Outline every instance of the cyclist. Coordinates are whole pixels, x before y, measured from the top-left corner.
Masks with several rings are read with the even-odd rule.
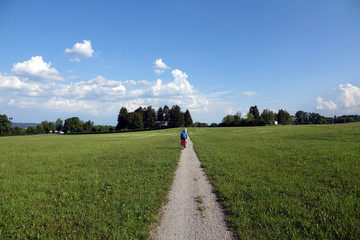
[[[187,134],[185,130],[184,129],[180,136],[181,140],[181,145],[185,148],[186,148],[186,144],[187,144],[186,140],[188,135]]]

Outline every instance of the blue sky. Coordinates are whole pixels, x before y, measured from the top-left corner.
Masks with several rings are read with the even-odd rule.
[[[360,2],[356,0],[342,1],[323,0],[315,1],[164,1],[36,1],[0,0],[0,114],[6,114],[16,122],[27,122],[54,121],[59,117],[63,119],[76,116],[85,121],[91,120],[98,124],[116,125],[117,115],[123,105],[131,111],[141,106],[151,106],[155,108],[177,104],[184,110],[189,109],[194,121],[219,123],[226,114],[234,114],[239,111],[245,116],[251,106],[257,105],[260,112],[266,108],[276,112],[283,108],[293,115],[299,110],[319,113],[326,116],[349,114],[360,114]]]

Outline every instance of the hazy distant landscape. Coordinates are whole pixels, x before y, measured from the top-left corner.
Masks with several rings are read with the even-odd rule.
[[[11,127],[15,127],[26,128],[33,126],[31,127],[35,127],[41,123],[17,123],[13,122],[15,123],[11,123]]]

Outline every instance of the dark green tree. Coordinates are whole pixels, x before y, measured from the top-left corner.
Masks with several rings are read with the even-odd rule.
[[[193,122],[193,127],[208,127],[208,124],[207,123],[195,122],[194,124]]]
[[[260,118],[265,122],[265,124],[271,125],[274,124],[275,120],[275,116],[277,115],[273,112],[267,109],[264,109],[261,115],[260,114]]]
[[[254,117],[254,121],[260,120],[259,119],[260,117],[258,109],[256,105],[255,106],[251,106],[249,110],[249,114],[250,112]]]
[[[11,122],[8,118],[6,114],[1,115],[0,113],[0,136],[5,136],[10,135],[11,123]]]
[[[222,119],[222,121],[221,125],[224,126],[233,126],[234,124],[235,119],[234,115],[230,115],[230,114],[226,116]]]
[[[83,124],[83,130],[86,132],[91,132],[93,130],[94,126],[94,122],[89,120]]]
[[[184,116],[182,112],[181,113],[181,108],[177,105],[173,105],[170,111],[170,121],[169,123],[170,127],[177,127],[184,126]]]
[[[256,121],[255,117],[250,111],[247,115],[247,120],[246,118],[247,125],[255,125],[255,121]]]
[[[120,110],[120,111],[118,115],[118,123],[116,127],[116,130],[119,130],[129,128],[129,115],[127,109],[124,107],[123,106]]]
[[[25,135],[25,129],[24,129],[20,127],[16,126],[16,127],[11,128],[11,135],[15,136],[24,135]]]
[[[297,111],[295,115],[295,124],[307,124],[311,123],[309,121],[309,113],[305,112],[300,110],[301,111]]]
[[[193,122],[192,118],[188,109],[187,109],[184,115],[184,121],[185,127],[187,127],[192,126]]]
[[[58,118],[55,123],[55,129],[58,131],[62,131],[63,129],[63,120],[60,118]]]
[[[139,108],[134,111],[134,112],[138,112],[142,114],[143,114],[146,110],[145,106],[143,109],[143,107],[139,107]]]
[[[129,129],[143,129],[144,127],[143,121],[143,117],[142,113],[138,111],[139,112],[133,112],[129,114]]]
[[[293,122],[291,115],[285,110],[280,109],[278,112],[277,117],[277,119],[278,123],[283,125],[292,124],[292,120]]]
[[[54,132],[55,130],[55,124],[53,122],[47,121],[42,121],[41,123],[43,126],[46,134],[51,133],[49,132]]]
[[[325,118],[319,114],[317,113],[310,113],[309,116],[309,122],[311,122],[313,124],[321,124],[325,123]]]
[[[156,114],[154,109],[150,106],[149,105],[143,113],[143,122],[144,128],[153,128],[155,126],[155,122]]]
[[[31,126],[26,129],[26,134],[29,135],[33,135],[38,133],[37,128],[33,126]]]
[[[164,115],[164,121],[170,121],[170,110],[168,106],[166,104],[163,109]]]
[[[157,121],[164,121],[164,112],[162,108],[160,106],[157,112]]]
[[[77,117],[73,117],[65,120],[64,127],[64,132],[67,133],[78,133],[83,132],[83,125],[84,125],[82,121]]]
[[[44,126],[42,125],[44,124],[38,124],[36,128],[37,128],[37,132],[40,134],[42,134],[46,133],[45,130]]]

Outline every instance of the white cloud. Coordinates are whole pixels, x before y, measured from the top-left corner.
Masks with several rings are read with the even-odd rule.
[[[183,95],[185,96],[190,95],[194,93],[193,86],[189,84],[191,83],[187,80],[188,76],[183,72],[180,70],[176,69],[172,71],[172,76],[173,74],[174,81],[171,82],[167,84],[163,84],[161,79],[157,80],[155,85],[152,86],[150,90],[153,96],[178,96]]]
[[[360,88],[356,86],[354,86],[348,83],[349,84],[340,84],[339,87],[341,91],[340,98],[343,103],[345,107],[350,108],[354,108],[352,107],[359,108],[360,106]]]
[[[108,100],[115,99],[124,96],[126,90],[125,86],[123,86],[121,82],[112,80],[108,80],[103,77],[99,75],[99,76],[95,78],[88,81],[84,81],[73,83],[66,85],[58,85],[56,91],[58,95],[63,97],[67,96],[72,98],[81,99],[89,99]]]
[[[91,41],[89,40],[83,40],[83,43],[77,43],[70,49],[65,49],[65,53],[68,55],[75,56],[79,56],[88,58],[92,56],[94,52],[93,48],[92,50]],[[80,59],[79,58],[75,58],[75,59],[80,61]]]
[[[134,80],[127,80],[123,82],[123,85],[126,86],[132,86],[136,85],[136,81]]]
[[[333,113],[340,114],[358,114],[360,111],[360,88],[349,83],[345,84],[340,84],[338,89],[337,89],[328,97],[332,100],[326,101],[321,97],[317,97],[317,109],[322,110],[327,110]]]
[[[39,83],[29,82],[27,78],[20,77],[12,75],[3,76],[0,72],[0,88],[17,90],[22,91],[26,94],[33,96],[37,96],[39,93],[43,91],[41,88],[41,84]]]
[[[43,57],[41,56],[35,56],[30,59],[30,60],[14,64],[13,67],[12,71],[14,74],[31,78],[35,80],[45,80],[50,81],[54,80],[58,81],[63,79],[59,74],[59,73],[55,68],[51,68],[51,62],[47,63],[43,61]]]
[[[188,109],[193,112],[201,112],[208,111],[209,102],[208,98],[200,94],[189,81],[186,73],[178,69],[176,69],[171,72],[173,79],[169,82],[163,82],[160,78],[154,82],[150,82],[146,80],[131,80],[121,81],[109,80],[100,75],[87,81],[71,82],[74,76],[67,76],[65,81],[60,82],[55,80],[63,80],[60,76],[59,72],[48,63],[44,62],[42,58],[38,56],[24,62],[14,64],[12,75],[6,74],[0,74],[0,89],[1,103],[8,106],[22,108],[42,110],[52,110],[58,114],[69,113],[87,115],[101,115],[105,114],[112,115],[117,113],[121,106],[125,106],[130,110],[134,110],[140,106],[152,105],[155,108],[166,104],[169,106],[176,104],[180,105],[184,110]],[[38,82],[39,78],[50,80]]]
[[[46,102],[44,104],[45,107],[51,109],[74,112],[84,112],[89,113],[93,115],[97,115],[99,114],[99,110],[101,110],[101,104],[97,101],[80,100],[74,99],[67,99],[59,97],[53,97]]]
[[[139,81],[131,80],[127,80],[121,83],[125,86],[145,85],[151,85],[151,83],[146,80],[137,80]]]
[[[323,98],[319,97],[317,99],[317,109],[322,110],[326,109],[330,110],[334,110],[337,109],[337,104],[336,104],[332,101],[324,101]]]
[[[13,104],[14,106],[15,100],[16,99],[10,99],[8,103],[8,105],[12,106]]]
[[[257,95],[258,93],[254,91],[246,91],[242,93],[241,92],[240,96],[245,97],[252,97]]]
[[[159,59],[155,60],[153,68],[155,68],[154,71],[155,73],[159,75],[164,73],[165,71],[165,69],[170,69],[170,67],[165,64],[160,57]]]
[[[156,60],[155,60],[154,64],[154,68],[161,69],[170,69],[170,67],[169,67],[163,62],[161,58],[160,58]]]
[[[12,75],[8,76],[3,76],[0,72],[0,88],[10,88],[19,89],[23,87],[24,85],[24,83],[17,77]]]
[[[151,85],[151,83],[146,80],[139,80],[138,83],[144,85]]]

